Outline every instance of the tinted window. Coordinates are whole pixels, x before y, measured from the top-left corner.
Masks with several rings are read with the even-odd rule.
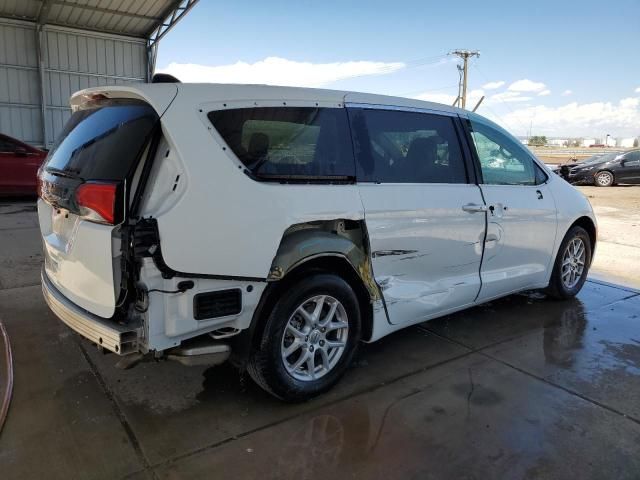
[[[129,176],[148,141],[158,117],[153,108],[144,102],[131,100],[109,100],[95,103],[92,107],[74,112],[66,124],[59,138],[49,154],[46,170],[53,173],[57,172],[85,180],[122,180]]]
[[[536,165],[529,152],[524,148],[520,142],[481,117],[473,115],[470,122],[472,131],[471,133],[480,162],[484,184],[505,185],[535,185],[546,181],[546,174]]]
[[[433,114],[375,109],[349,109],[356,153],[358,180],[366,182],[399,183],[466,183],[467,179],[463,158],[452,118]]]
[[[246,167],[256,176],[266,178],[352,178],[356,175],[345,109],[339,108],[266,107],[264,108],[245,108],[210,112],[208,117],[226,143]]]
[[[1,138],[0,139],[0,152],[5,153],[13,153],[16,151],[17,145],[14,143],[8,140]]]
[[[640,151],[634,151],[628,153],[624,155],[624,160],[625,166],[636,166],[640,164]]]

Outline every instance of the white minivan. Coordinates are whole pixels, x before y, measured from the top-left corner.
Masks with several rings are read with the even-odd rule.
[[[42,281],[44,296],[53,312],[72,329],[104,349],[125,357],[119,363],[131,364],[148,355],[194,364],[214,364],[229,360],[250,373],[254,380],[273,395],[291,401],[306,399],[329,389],[346,370],[360,341],[374,342],[393,331],[525,289],[545,289],[550,296],[563,299],[576,295],[585,281],[596,242],[596,221],[589,202],[576,189],[552,173],[510,134],[479,115],[453,107],[407,99],[340,91],[248,85],[159,83],[86,89],[71,97],[73,113],[40,172],[38,211],[45,253]]]

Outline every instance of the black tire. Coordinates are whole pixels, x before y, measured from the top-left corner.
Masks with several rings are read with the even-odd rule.
[[[250,356],[246,370],[259,386],[279,399],[290,402],[304,401],[314,397],[328,390],[339,381],[353,359],[361,334],[361,324],[359,304],[356,296],[349,284],[339,276],[326,273],[316,273],[292,283],[286,292],[275,304],[265,321],[263,333],[258,346]],[[348,328],[346,345],[337,363],[321,378],[303,381],[294,377],[286,369],[281,351],[282,340],[286,326],[296,309],[308,299],[320,295],[328,295],[338,300],[344,308],[347,318]]]
[[[602,170],[604,171],[597,172],[594,177],[594,184],[599,187],[608,187],[613,186],[615,182],[614,174],[606,170]]]
[[[558,251],[551,276],[549,285],[546,291],[551,297],[562,300],[574,297],[582,288],[587,277],[591,262],[592,251],[590,238],[586,230],[579,226],[574,226],[568,231],[563,240]],[[569,289],[562,280],[562,269],[563,257],[569,244],[576,238],[581,239],[584,245],[585,253],[584,268],[580,277],[576,284]]]

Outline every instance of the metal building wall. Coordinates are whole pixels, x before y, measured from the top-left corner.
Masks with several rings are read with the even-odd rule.
[[[37,34],[33,23],[2,20],[0,24],[0,132],[4,133],[35,145],[51,146],[70,114],[68,103],[70,95],[76,91],[88,87],[146,81],[147,70],[146,41],[142,39],[98,33],[75,29],[47,25],[43,29],[42,58],[45,106],[44,114],[46,123],[43,130],[40,96],[40,76],[37,53]]]
[[[37,56],[36,29],[33,24],[11,22],[2,20],[0,24],[0,133],[4,133],[32,144],[42,145],[42,130],[38,65]]]

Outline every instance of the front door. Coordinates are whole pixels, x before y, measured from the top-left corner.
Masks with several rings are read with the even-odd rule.
[[[469,183],[465,163],[453,117],[430,113],[361,108],[350,108],[349,113],[355,140],[359,189],[364,207],[375,278],[382,291],[390,321],[394,324],[413,323],[472,303],[480,290],[479,272],[485,226],[484,204],[479,186]]]
[[[624,155],[620,162],[620,168],[615,172],[616,176],[616,179],[624,183],[640,183],[640,151],[632,151],[625,154]]]
[[[482,301],[523,289],[542,286],[548,278],[549,270],[552,266],[557,224],[555,202],[550,190],[546,184],[548,177],[541,167],[537,165],[531,154],[513,137],[492,123],[478,116],[470,114],[470,132],[477,154],[482,174],[481,188],[487,207],[487,235],[485,241],[485,251],[481,270],[482,286],[478,301]]]

